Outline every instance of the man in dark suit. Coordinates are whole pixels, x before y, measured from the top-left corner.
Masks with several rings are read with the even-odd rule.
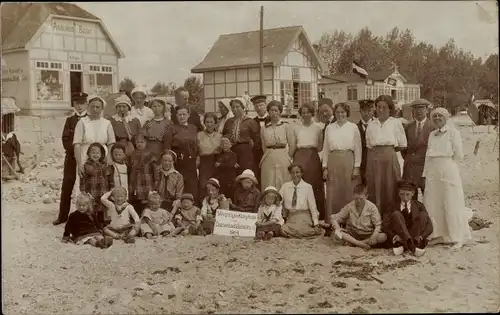
[[[263,128],[270,120],[267,112],[266,95],[257,95],[250,99],[257,113],[257,116],[253,118],[259,125],[259,133],[261,128]],[[260,143],[255,145],[253,149],[254,153],[255,164],[257,169],[257,175],[260,181],[261,176],[260,171],[260,160],[262,159],[263,153],[262,145]]]
[[[87,110],[87,94],[82,92],[76,92],[71,95],[71,105],[74,110],[74,114],[66,119],[62,134],[62,141],[65,152],[65,156],[63,172],[63,180],[61,190],[61,194],[58,218],[52,223],[55,225],[61,224],[67,221],[71,204],[71,197],[76,179],[77,164],[74,153],[73,145],[74,131],[79,120],[87,115],[86,108]]]
[[[428,113],[428,109],[431,104],[430,102],[424,99],[417,99],[411,103],[412,112],[414,120],[405,127],[405,132],[408,145],[406,151],[401,152],[404,160],[403,174],[402,178],[412,182],[416,185],[416,192],[413,196],[414,200],[418,200],[418,189],[419,187],[424,195],[425,181],[422,177],[424,167],[429,135],[433,129],[430,120],[427,119]]]
[[[323,129],[323,138],[324,138],[326,127],[330,124],[336,121],[333,110],[333,102],[331,99],[327,98],[323,98],[319,100],[318,105],[318,112],[319,116],[323,118],[322,121],[325,125]]]
[[[176,106],[170,106],[171,114],[171,119],[173,123],[178,123],[176,112],[176,108],[179,106],[187,106],[190,110],[190,115],[188,119],[188,123],[195,125],[198,131],[204,130],[200,117],[197,111],[193,106],[189,104],[189,99],[190,95],[188,90],[184,87],[180,87],[175,90],[174,94]]]
[[[366,180],[365,175],[367,154],[366,139],[366,130],[369,122],[373,119],[374,107],[374,100],[360,100],[359,102],[361,119],[357,124],[360,133],[362,145],[362,160],[360,168],[360,173],[363,184],[366,184]]]

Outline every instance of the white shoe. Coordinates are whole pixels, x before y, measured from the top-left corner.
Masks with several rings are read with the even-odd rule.
[[[424,255],[425,253],[425,249],[415,248],[415,255],[416,257],[420,257]]]
[[[395,247],[392,249],[395,256],[398,256],[403,254],[404,252],[404,247],[402,246],[398,246],[400,247]]]

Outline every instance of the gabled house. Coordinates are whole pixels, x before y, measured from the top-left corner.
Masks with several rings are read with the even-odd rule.
[[[264,46],[263,53],[264,75],[264,93],[267,97],[267,101],[276,100],[281,100],[286,107],[286,98],[296,111],[305,102],[315,99],[318,94],[318,81],[323,70],[323,66],[320,59],[303,28],[299,26],[286,27],[264,30]],[[217,99],[241,97],[247,93],[250,97],[260,94],[259,72],[260,62],[260,31],[240,33],[223,35],[219,37],[202,62],[192,69],[191,73],[203,74],[203,78],[205,97],[205,111],[216,111]],[[291,103],[288,93],[295,98]]]
[[[6,3],[1,5],[2,60],[5,60],[6,66],[2,66],[2,90],[4,96],[15,97],[18,105],[24,112],[35,114],[52,114],[56,112],[65,113],[70,107],[71,92],[82,92],[104,96],[118,91],[119,59],[124,58],[124,55],[101,20],[97,17],[74,4],[66,3]]]

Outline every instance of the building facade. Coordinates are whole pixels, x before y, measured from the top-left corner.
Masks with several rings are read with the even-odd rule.
[[[368,77],[365,79],[356,74],[332,76],[324,75],[319,83],[321,96],[332,99],[334,103],[349,101],[356,101],[364,99],[370,99],[374,100],[381,95],[391,95],[397,107],[401,108],[404,103],[410,103],[414,100],[420,98],[420,85],[414,80],[403,74],[396,68],[392,71],[373,73],[369,73]]]
[[[297,110],[303,103],[312,101],[318,92],[318,83],[322,69],[320,60],[305,32],[301,26],[272,29],[264,30],[264,51],[263,94],[267,96],[267,101],[276,100],[281,100],[291,113]],[[202,74],[205,94],[205,111],[217,112],[217,101],[226,98],[242,97],[246,95],[250,97],[261,94],[260,89],[259,47],[260,39],[259,31],[225,35],[220,36],[203,61],[191,70],[192,73]],[[251,113],[254,109],[248,103],[248,108]]]
[[[53,114],[59,112],[66,112],[70,107],[71,93],[82,92],[99,95],[105,97],[118,91],[119,65],[118,60],[125,56],[116,44],[100,19],[75,5],[64,3],[33,3],[31,4],[6,4],[10,7],[5,10],[6,5],[2,5],[2,24],[7,25],[2,30],[3,45],[2,56],[8,66],[2,68],[2,83],[3,95],[16,98],[18,106],[25,112],[37,115]]]

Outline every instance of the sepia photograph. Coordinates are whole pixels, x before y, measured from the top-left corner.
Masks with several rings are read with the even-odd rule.
[[[1,2],[1,11],[2,255],[2,314],[246,314],[500,313],[499,50],[499,14],[498,1],[223,1],[81,2]]]

